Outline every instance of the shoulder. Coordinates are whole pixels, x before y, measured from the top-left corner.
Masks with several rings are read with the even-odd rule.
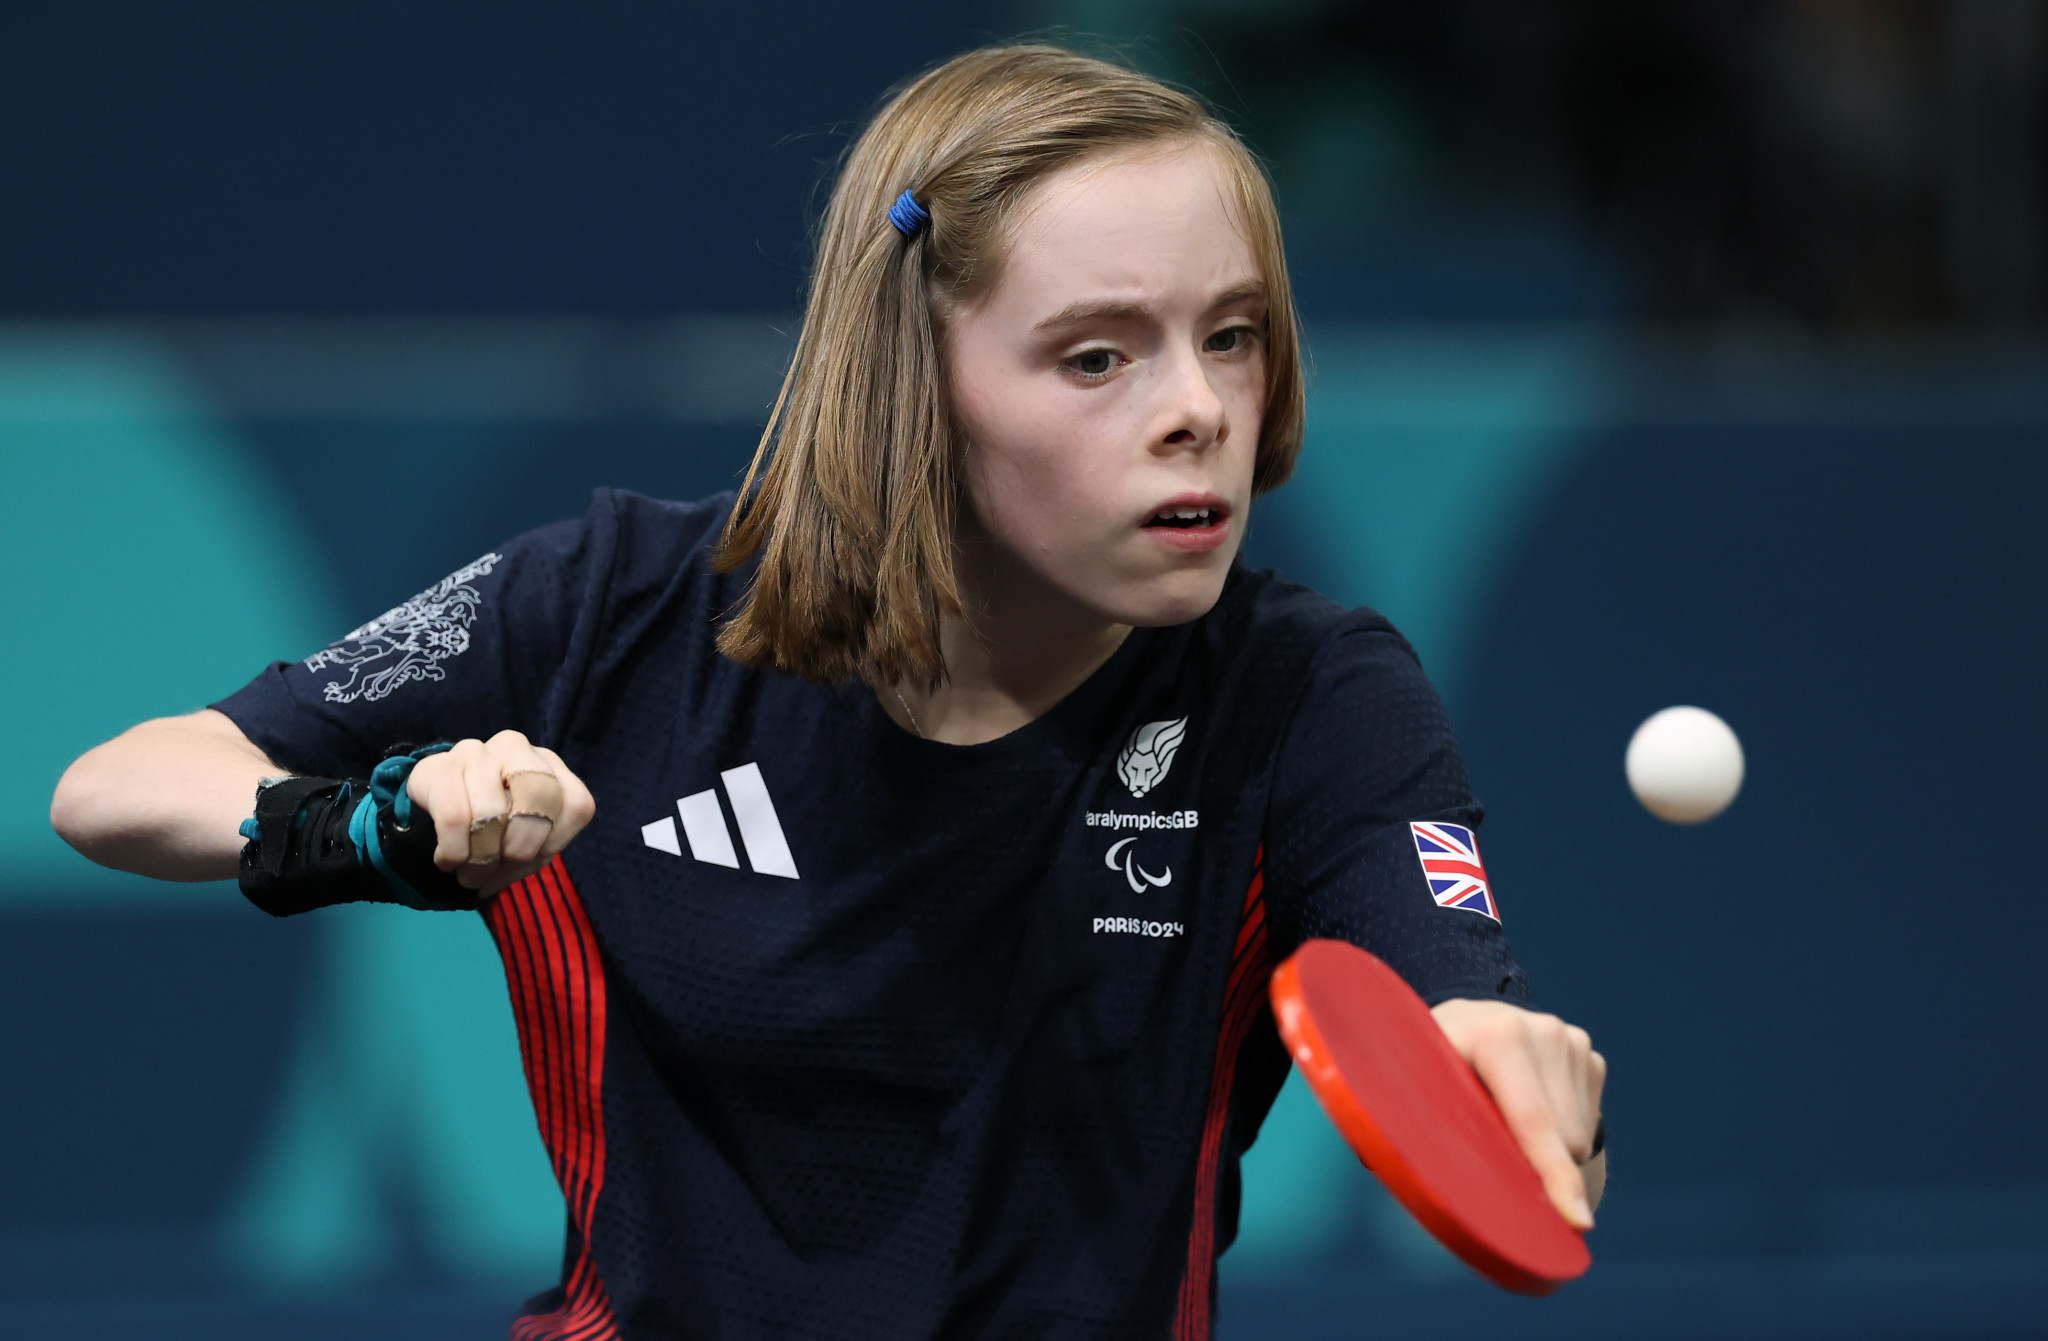
[[[709,599],[723,583],[711,560],[735,497],[730,492],[691,502],[660,499],[620,489],[595,489],[582,517],[533,533],[554,556],[565,578],[572,574],[578,604],[604,609],[610,619],[625,617],[649,603],[665,603],[683,591],[701,589]]]
[[[1268,571],[1237,571],[1204,630],[1214,658],[1235,661],[1239,700],[1265,697],[1282,716],[1283,743],[1279,760],[1281,780],[1334,769],[1348,774],[1385,767],[1397,774],[1412,770],[1418,761],[1456,755],[1449,719],[1413,648],[1386,617],[1369,608],[1345,609],[1316,592]]]
[[[596,488],[583,513],[523,533],[454,576],[487,573],[504,563],[533,581],[546,581],[550,575],[565,579],[578,572],[612,582],[651,578],[663,581],[701,557],[706,561],[734,501],[731,492],[696,501],[661,500],[618,488]]]
[[[1215,657],[1272,665],[1302,694],[1315,695],[1332,687],[1331,682],[1385,677],[1398,680],[1423,679],[1415,651],[1385,616],[1369,608],[1346,609],[1310,588],[1287,580],[1272,570],[1235,569],[1216,607],[1204,619],[1203,637]]]
[[[662,500],[623,489],[601,488],[594,491],[581,522],[571,524],[587,543],[609,551],[614,571],[624,578],[641,572],[668,575],[690,564],[707,563],[736,497],[730,492],[695,501]]]

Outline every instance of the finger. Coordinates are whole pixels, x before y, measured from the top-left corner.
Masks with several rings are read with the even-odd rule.
[[[1524,1150],[1537,1170],[1550,1201],[1567,1223],[1582,1232],[1593,1229],[1593,1218],[1583,1173],[1564,1141],[1553,1131],[1547,1136],[1524,1142]]]
[[[527,865],[537,858],[562,807],[562,789],[552,772],[539,768],[515,770],[506,776],[510,816],[506,829],[502,860],[515,865]]]
[[[499,862],[508,808],[508,799],[500,768],[495,761],[486,755],[464,771],[465,790],[471,809],[468,867],[493,867]]]
[[[419,760],[407,778],[406,789],[415,807],[430,816],[436,831],[435,865],[444,872],[459,869],[468,860],[471,813],[464,781],[465,766],[481,757],[481,742],[469,740],[460,742],[448,751]]]
[[[514,814],[505,825],[501,862],[509,866],[521,867],[531,865],[542,850],[552,825],[551,821],[534,815]]]
[[[535,747],[535,751],[550,767],[562,790],[561,808],[538,854],[538,860],[543,864],[561,852],[573,838],[589,824],[595,813],[594,798],[582,781],[569,769],[555,752],[544,747]]]
[[[1532,1061],[1559,1135],[1577,1165],[1590,1157],[1592,1138],[1598,1114],[1597,1089],[1591,1082],[1588,1063],[1590,1049],[1578,1039],[1567,1036],[1564,1047],[1539,1047]]]
[[[1484,1049],[1475,1059],[1475,1068],[1491,1093],[1518,1144],[1543,1183],[1548,1198],[1566,1222],[1583,1232],[1592,1228],[1593,1220],[1582,1175],[1560,1131],[1553,1105],[1535,1061],[1526,1047],[1509,1046]]]
[[[564,797],[563,789],[552,769],[543,766],[515,769],[508,772],[504,778],[510,795],[511,813],[515,816],[543,818],[551,824],[561,813]]]
[[[1606,1068],[1605,1058],[1591,1047],[1590,1038],[1583,1029],[1573,1028],[1570,1081],[1577,1126],[1567,1134],[1573,1154],[1580,1164],[1591,1158],[1594,1135],[1600,1121]]]
[[[560,808],[560,789],[548,762],[540,756],[522,733],[508,730],[497,733],[485,745],[485,752],[497,774],[504,796],[503,803],[506,820],[501,830],[497,855],[502,863],[520,867],[534,861]]]
[[[1589,1157],[1593,1131],[1597,1116],[1597,1099],[1589,1080],[1590,1039],[1586,1031],[1549,1014],[1532,1013],[1522,1021],[1528,1059],[1559,1135],[1577,1164]]]

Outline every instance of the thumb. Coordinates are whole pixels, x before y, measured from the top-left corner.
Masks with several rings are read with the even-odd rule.
[[[1566,1144],[1553,1125],[1544,1123],[1542,1130],[1516,1133],[1525,1155],[1535,1169],[1553,1206],[1574,1229],[1584,1232],[1593,1228],[1593,1219],[1584,1179]]]
[[[1559,1129],[1550,1101],[1529,1053],[1519,1047],[1501,1049],[1479,1048],[1473,1058],[1474,1066],[1525,1157],[1537,1173],[1553,1206],[1567,1223],[1581,1232],[1592,1229],[1593,1220],[1584,1179]]]

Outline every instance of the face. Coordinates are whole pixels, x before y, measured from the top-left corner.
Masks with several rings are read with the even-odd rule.
[[[976,592],[997,609],[1010,594],[1059,603],[1109,623],[1154,626],[1194,619],[1213,606],[1243,535],[1264,398],[1266,296],[1259,268],[1226,203],[1228,183],[1214,147],[1195,143],[1084,161],[1044,181],[1022,205],[997,285],[947,321],[947,348],[955,410],[968,440],[962,464],[972,515],[963,538],[964,575],[996,589]]]

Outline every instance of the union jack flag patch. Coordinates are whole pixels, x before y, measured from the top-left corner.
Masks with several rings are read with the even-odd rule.
[[[1436,822],[1411,822],[1411,832],[1425,876],[1438,905],[1474,911],[1500,921],[1472,830],[1466,826]]]

